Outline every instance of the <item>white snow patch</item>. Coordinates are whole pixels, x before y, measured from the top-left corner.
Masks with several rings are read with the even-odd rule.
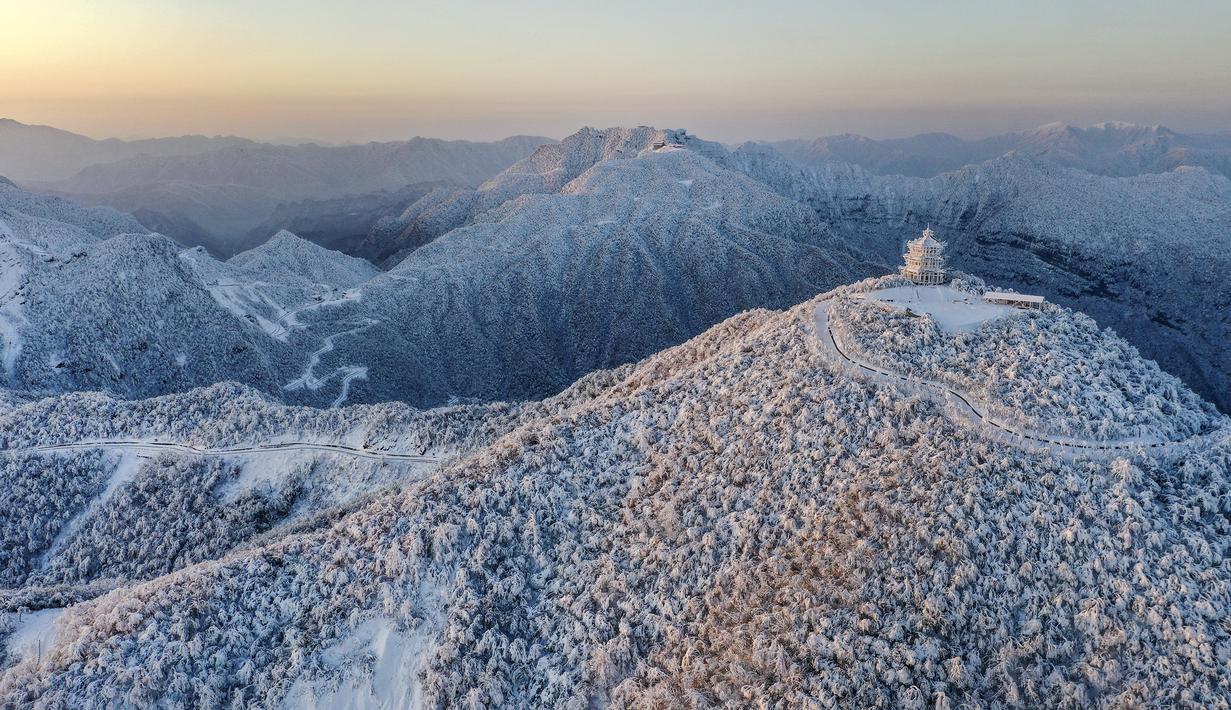
[[[27,323],[17,296],[23,280],[23,272],[17,248],[9,241],[13,239],[10,227],[1,219],[0,222],[0,252],[0,364],[9,380],[14,377],[17,360],[24,344],[19,330]]]
[[[254,323],[263,331],[275,339],[285,342],[290,329],[299,323],[294,322],[294,311],[287,309],[285,305],[267,296],[260,288],[261,283],[241,284],[217,284],[207,286],[207,290],[217,302],[237,317]],[[281,314],[277,321],[265,317],[261,312],[261,306],[266,306]]]
[[[866,298],[901,309],[908,309],[913,312],[930,315],[942,329],[952,332],[973,330],[983,323],[1018,311],[1011,307],[987,303],[978,296],[946,286],[900,286],[867,293]]]
[[[686,187],[691,187],[694,181],[691,179],[682,179],[678,181],[682,185]]]
[[[326,666],[337,670],[337,676],[308,680],[300,677],[292,686],[283,702],[283,707],[307,710],[367,710],[422,707],[419,673],[426,659],[435,629],[431,628],[417,633],[398,632],[390,619],[379,617],[364,622],[341,641],[321,653],[321,660]]]
[[[19,663],[38,659],[40,653],[45,653],[55,641],[56,630],[54,624],[65,609],[44,609],[39,611],[7,614],[7,620],[14,623],[14,631],[7,637],[6,648],[10,660],[16,659]]]
[[[263,487],[274,488],[280,486],[281,482],[292,470],[294,461],[305,459],[303,452],[284,451],[265,453],[259,456],[241,457],[237,456],[236,461],[242,461],[239,477],[217,490],[222,504],[228,504],[244,494]],[[320,456],[315,451],[307,456]]]
[[[54,557],[89,518],[105,504],[121,486],[134,479],[141,467],[144,457],[134,451],[126,451],[121,454],[103,491],[87,505],[85,509],[71,519],[58,533],[40,559],[39,568],[44,569]]]

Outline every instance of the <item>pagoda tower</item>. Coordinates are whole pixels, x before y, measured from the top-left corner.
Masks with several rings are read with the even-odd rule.
[[[905,264],[901,269],[901,274],[915,283],[923,285],[939,285],[946,281],[943,252],[944,244],[938,241],[929,225],[920,237],[909,242],[904,256]]]

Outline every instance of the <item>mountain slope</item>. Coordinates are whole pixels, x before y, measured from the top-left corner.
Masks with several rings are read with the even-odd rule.
[[[1225,432],[1164,457],[1074,460],[1008,445],[952,419],[932,400],[858,378],[821,354],[811,329],[817,301],[780,313],[744,312],[685,344],[623,369],[593,397],[570,399],[444,469],[365,505],[330,525],[108,594],[64,611],[40,658],[19,659],[0,679],[7,703],[75,704],[87,698],[130,704],[303,706],[349,699],[356,704],[565,706],[752,705],[956,706],[1006,701],[1031,706],[1222,705],[1230,700],[1223,679],[1231,638],[1220,618],[1231,599],[1231,577],[1225,564],[1231,444]]]
[[[729,315],[753,306],[783,306],[848,279],[861,268],[806,209],[690,150],[644,150],[593,164],[555,194],[527,194],[505,201],[418,250],[393,269],[362,286],[355,301],[324,312],[310,325],[313,333],[337,332],[347,324],[374,321],[362,336],[337,339],[322,366],[339,362],[366,368],[367,381],[355,384],[354,395],[365,401],[399,398],[418,404],[438,403],[452,396],[488,398],[538,397],[557,391],[585,372],[635,359],[682,340]],[[543,190],[544,181],[519,175],[514,180]],[[588,155],[564,159],[590,165]],[[551,174],[558,164],[554,160],[541,168]]]
[[[179,255],[180,246],[158,235],[120,235],[49,260],[33,262],[24,294],[26,324],[21,331],[24,344],[8,380],[8,387],[46,392],[96,388],[132,396],[148,396],[238,377],[263,389],[274,389],[277,379],[276,343],[245,324],[218,304]]]
[[[312,284],[319,284],[341,289],[357,286],[375,276],[380,271],[364,260],[328,250],[285,230],[281,230],[262,245],[232,257],[227,263],[244,271],[254,279],[272,281],[300,280]]]

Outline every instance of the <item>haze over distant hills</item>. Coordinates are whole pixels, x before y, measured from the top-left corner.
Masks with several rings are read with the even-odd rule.
[[[846,162],[811,165],[786,159],[775,149],[751,143],[732,150],[678,131],[638,129],[581,130],[561,143],[546,145],[476,188],[440,186],[381,222],[354,249],[380,259],[387,271],[338,293],[337,283],[291,292],[278,279],[223,276],[184,273],[170,246],[130,251],[140,239],[127,238],[125,253],[150,262],[148,273],[183,273],[183,287],[209,297],[174,301],[206,309],[181,321],[224,324],[235,333],[210,339],[235,346],[182,367],[167,367],[184,348],[170,332],[128,333],[137,323],[116,314],[115,341],[76,342],[70,316],[32,328],[13,385],[38,391],[102,387],[136,396],[172,390],[236,378],[293,401],[327,404],[346,393],[351,402],[402,399],[427,405],[456,397],[538,397],[558,390],[585,372],[639,357],[688,337],[715,321],[749,307],[786,305],[846,279],[895,270],[903,242],[931,223],[948,243],[952,264],[1003,284],[1082,309],[1116,330],[1217,405],[1230,409],[1231,362],[1224,344],[1231,335],[1225,235],[1231,231],[1231,180],[1197,166],[1120,178],[1095,174],[1020,152],[932,178],[879,176]],[[102,292],[120,293],[111,270],[89,268],[111,246],[86,246],[66,268]],[[163,365],[112,366],[106,358],[162,341]],[[152,306],[112,299],[106,307],[142,312]],[[53,371],[40,364],[53,355],[65,364]],[[33,344],[57,331],[40,356]],[[51,268],[34,259],[31,274]],[[375,200],[375,209],[390,209],[390,201]],[[299,312],[315,298],[324,305]],[[292,312],[290,328],[278,322]]]
[[[0,118],[0,174],[12,180],[36,182],[67,179],[88,166],[114,162],[143,155],[154,156],[181,156],[198,154],[229,147],[257,145],[255,141],[232,136],[185,136],[126,141],[115,138],[98,140],[49,126],[25,124],[10,118]]]
[[[0,125],[0,174],[40,191],[67,196],[84,203],[106,205],[134,214],[147,226],[191,246],[205,245],[222,258],[256,245],[283,227],[299,226],[312,236],[327,228],[342,226],[347,234],[331,233],[325,241],[331,245],[347,245],[361,240],[376,219],[387,212],[390,199],[404,202],[440,184],[474,187],[549,141],[545,138],[517,136],[489,143],[414,138],[406,141],[338,146],[268,144],[239,138],[191,136],[127,142],[114,139],[99,141],[45,126],[29,126],[6,118]]]
[[[1199,166],[1231,177],[1231,133],[1209,134],[1183,134],[1161,126],[1144,126],[1119,122],[1106,122],[1085,128],[1061,123],[1048,124],[1032,130],[1004,134],[977,140],[966,140],[944,133],[928,133],[900,139],[874,139],[852,134],[822,137],[814,140],[773,141],[768,143],[791,159],[810,164],[841,162],[858,165],[876,174],[927,177],[998,157],[1012,151],[1101,175],[1124,176],[1163,172],[1182,166]]]

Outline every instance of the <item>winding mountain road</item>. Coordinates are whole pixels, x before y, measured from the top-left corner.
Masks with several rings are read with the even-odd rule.
[[[395,461],[429,464],[439,463],[443,457],[380,451],[340,444],[301,442],[274,443],[251,446],[221,447],[217,448],[201,447],[173,442],[130,440],[98,440],[59,444],[40,445],[0,450],[0,453],[41,453],[98,449],[102,448],[154,452],[169,451],[204,456],[224,456],[306,451],[334,453],[372,460]]]
[[[1170,450],[1189,445],[1196,440],[1208,436],[1211,432],[1198,433],[1180,440],[1165,441],[1145,439],[1125,439],[1105,441],[1064,437],[1046,433],[1015,428],[994,419],[972,401],[973,397],[938,381],[903,374],[883,369],[852,357],[837,344],[829,322],[829,309],[832,301],[827,299],[818,303],[815,312],[815,336],[823,355],[840,363],[854,368],[866,377],[892,385],[905,385],[927,395],[936,396],[955,405],[969,415],[975,424],[990,427],[1023,442],[1043,446],[1059,453],[1069,454],[1143,450]]]

